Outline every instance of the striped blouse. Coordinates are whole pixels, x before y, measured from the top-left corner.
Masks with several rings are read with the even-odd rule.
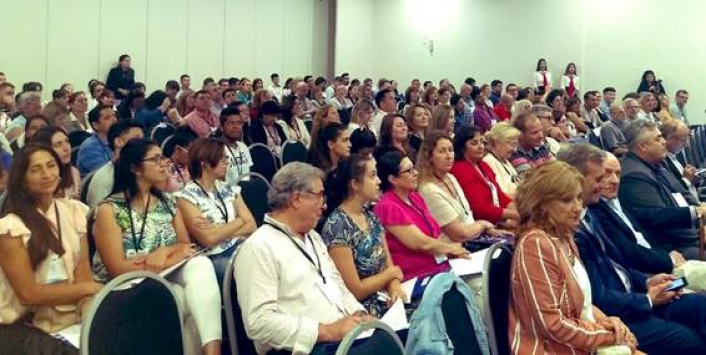
[[[559,246],[559,239],[552,237],[540,230],[532,230],[525,233],[517,243],[511,271],[511,285],[509,327],[509,339],[513,354],[589,354],[599,347],[613,345],[616,340],[613,332],[604,327],[601,322],[596,322],[580,319],[584,304],[584,296],[579,284],[573,274],[571,262]],[[593,309],[596,319],[602,320],[606,317],[594,306]],[[574,241],[570,238],[569,245],[574,255],[579,255]],[[577,256],[575,262],[580,262]]]

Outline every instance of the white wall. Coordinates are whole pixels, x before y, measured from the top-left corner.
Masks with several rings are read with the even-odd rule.
[[[705,123],[706,89],[702,82],[706,74],[703,64],[706,54],[703,37],[706,32],[706,2],[697,0],[666,1],[660,0],[459,0],[338,0],[338,8],[350,12],[338,14],[335,72],[350,71],[361,76],[396,78],[405,88],[413,77],[435,81],[447,76],[456,86],[469,75],[484,83],[496,79],[528,86],[538,58],[547,58],[557,84],[567,62],[574,61],[579,68],[583,89],[601,90],[604,86],[616,86],[620,95],[636,89],[644,69],[654,69],[672,97],[677,89],[685,88],[690,92],[689,114],[692,121]],[[431,56],[424,42],[425,38],[434,40],[434,52]],[[368,40],[372,45],[358,43],[355,39]]]
[[[215,78],[235,76],[262,77],[268,86],[271,72],[279,72],[282,77],[310,74],[324,75],[331,69],[327,67],[328,16],[329,0],[46,0],[0,0],[0,70],[6,73],[9,81],[19,85],[27,81],[41,81],[45,86],[45,99],[64,82],[73,82],[78,90],[85,90],[87,81],[95,77],[104,81],[110,68],[115,66],[119,55],[126,53],[131,56],[137,80],[145,82],[149,91],[163,88],[166,81],[187,73],[192,76],[192,85],[196,88],[207,75]]]

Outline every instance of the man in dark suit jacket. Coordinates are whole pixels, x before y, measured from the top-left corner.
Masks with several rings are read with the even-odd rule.
[[[690,129],[685,123],[679,120],[672,120],[662,124],[659,128],[666,142],[667,155],[663,162],[665,166],[677,179],[681,186],[693,196],[694,200],[699,200],[699,195],[696,189],[700,182],[696,174],[697,169],[686,162],[684,150],[688,144],[690,135]]]
[[[660,164],[666,155],[666,144],[656,124],[645,120],[633,120],[624,131],[630,151],[622,161],[622,174],[618,196],[622,205],[640,224],[645,230],[647,239],[653,247],[667,251],[676,250],[680,252],[688,259],[698,259],[698,233],[696,227],[700,218],[706,214],[706,207],[693,200],[690,194],[681,187],[675,177]]]
[[[673,268],[685,263],[683,256],[676,251],[668,252],[657,248],[653,248],[645,238],[644,233],[640,226],[621,205],[617,197],[621,172],[620,161],[612,154],[608,152],[603,165],[606,175],[602,184],[601,197],[600,201],[588,207],[592,214],[600,220],[604,230],[621,253],[627,256],[626,260],[635,262],[627,266],[648,274],[671,273]]]
[[[592,303],[607,315],[619,317],[637,337],[639,350],[654,354],[672,354],[680,352],[706,353],[706,296],[699,294],[682,295],[678,297],[678,292],[666,290],[674,277],[667,274],[659,274],[650,278],[646,275],[628,265],[636,262],[620,252],[620,250],[605,233],[602,222],[589,209],[582,220],[576,238],[581,260],[590,279]],[[603,165],[605,153],[595,147],[584,143],[562,148],[556,158],[574,166],[584,175],[583,196],[584,204],[587,206],[599,203],[602,183],[606,175]]]

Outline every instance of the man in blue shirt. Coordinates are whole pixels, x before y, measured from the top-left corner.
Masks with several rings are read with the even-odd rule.
[[[88,120],[95,133],[84,141],[80,146],[77,159],[77,166],[80,172],[82,178],[91,172],[99,168],[111,160],[111,151],[107,139],[107,133],[110,128],[116,121],[115,113],[111,107],[106,107],[98,106],[89,112],[88,116]]]

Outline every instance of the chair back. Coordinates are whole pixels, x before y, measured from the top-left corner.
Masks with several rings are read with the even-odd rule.
[[[481,347],[475,334],[475,326],[468,312],[459,312],[459,310],[467,310],[466,301],[455,285],[444,294],[442,301],[442,313],[447,334],[453,345],[455,355],[482,355]]]
[[[94,175],[95,175],[95,171],[93,171],[86,176],[81,184],[80,191],[80,201],[84,203],[84,204],[88,204],[87,201],[87,197],[90,185],[91,182]]]
[[[236,285],[233,273],[234,264],[237,251],[232,254],[225,272],[222,288],[223,292],[223,301],[225,310],[227,335],[231,351],[231,355],[257,355],[254,344],[247,336],[242,318],[242,311],[238,303]]]
[[[268,146],[262,143],[254,143],[249,148],[253,163],[250,171],[256,172],[265,177],[268,182],[269,182],[278,170],[277,161]]]
[[[491,246],[487,252],[484,265],[483,282],[484,319],[486,323],[487,331],[492,354],[499,355],[510,355],[510,349],[508,333],[509,319],[510,285],[512,262],[512,249],[506,244],[497,243]]]
[[[168,137],[174,134],[176,128],[172,124],[165,122],[161,122],[153,128],[150,134],[150,137],[161,145],[164,140]]]
[[[288,140],[283,144],[280,158],[281,166],[283,166],[290,162],[296,161],[301,162],[307,162],[308,149],[301,141],[295,140]]]
[[[175,295],[167,281],[155,274],[143,271],[136,271],[119,276],[107,284],[95,297],[82,323],[80,351],[82,355],[154,354],[175,355],[184,354],[184,344],[182,332],[182,316]]]
[[[262,225],[265,214],[270,211],[267,201],[267,193],[271,187],[270,184],[264,176],[254,172],[250,172],[250,173],[239,176],[235,183],[241,187],[241,194],[246,205],[252,214],[258,227]]]
[[[392,328],[378,320],[372,322],[360,324],[353,328],[344,338],[339,345],[335,355],[404,355],[404,347],[401,340]],[[366,339],[356,340],[360,334],[371,329],[375,329],[373,335]]]

